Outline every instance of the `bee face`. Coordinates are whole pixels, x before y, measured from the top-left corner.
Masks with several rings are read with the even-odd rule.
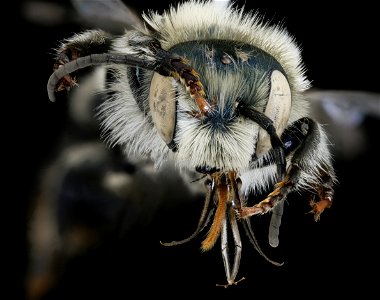
[[[186,42],[174,46],[168,51],[184,58],[198,72],[212,110],[205,116],[200,117],[196,115],[197,108],[194,101],[181,86],[172,86],[174,82],[163,78],[156,80],[158,76],[154,74],[150,90],[160,90],[160,96],[151,101],[155,105],[164,102],[165,106],[158,112],[167,119],[158,121],[161,117],[154,117],[156,128],[165,128],[162,136],[167,144],[173,137],[178,151],[178,163],[190,167],[203,166],[207,165],[220,170],[242,170],[247,169],[251,158],[255,153],[260,128],[256,123],[244,117],[240,112],[240,108],[249,106],[261,112],[265,111],[271,91],[271,75],[275,70],[283,74],[284,70],[278,62],[269,54],[252,45],[226,40],[204,40],[206,41]],[[285,119],[282,128],[287,124],[289,119]],[[155,107],[151,106],[153,112]],[[176,105],[172,104],[176,101]]]

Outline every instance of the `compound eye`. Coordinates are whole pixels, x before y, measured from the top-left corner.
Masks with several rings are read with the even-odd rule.
[[[289,84],[287,79],[279,70],[274,70],[271,75],[271,85],[269,97],[267,105],[264,113],[273,121],[273,126],[275,127],[277,135],[280,136],[284,130],[289,120],[292,102],[291,99],[291,92]],[[271,147],[270,138],[268,134],[264,129],[260,128],[256,153],[259,157],[262,154],[267,152]]]
[[[160,136],[167,145],[172,149],[175,147],[173,140],[174,138],[176,122],[176,106],[175,91],[172,84],[173,80],[171,77],[166,77],[161,75],[157,73],[154,73],[151,83],[150,87],[149,96],[149,105],[152,116],[152,119],[156,129]]]

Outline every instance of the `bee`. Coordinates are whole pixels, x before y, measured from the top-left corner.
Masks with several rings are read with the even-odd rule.
[[[237,279],[242,251],[241,228],[245,231],[251,244],[267,260],[276,265],[282,265],[267,257],[258,244],[249,220],[256,215],[271,213],[268,239],[272,248],[279,245],[279,230],[285,202],[290,193],[299,193],[309,201],[316,222],[324,210],[332,205],[336,180],[329,140],[323,126],[310,116],[309,103],[304,94],[311,87],[306,75],[299,47],[293,37],[281,26],[268,25],[257,13],[236,8],[231,4],[221,8],[211,1],[190,0],[174,6],[162,13],[152,12],[142,14],[145,25],[116,35],[100,30],[87,30],[63,41],[57,52],[53,73],[47,83],[48,98],[54,102],[57,91],[69,90],[78,84],[76,76],[83,68],[95,67],[105,69],[104,83],[101,89],[106,99],[97,107],[97,116],[101,122],[102,138],[110,145],[118,145],[126,154],[151,159],[158,170],[167,161],[173,162],[181,174],[194,171],[204,178],[205,200],[197,228],[192,235],[182,240],[162,243],[167,246],[178,245],[190,241],[208,226],[207,234],[201,245],[201,251],[211,250],[220,238],[227,283],[221,285],[226,287],[236,284],[242,279]],[[249,196],[267,193],[259,203],[249,205]],[[229,254],[230,234],[234,245],[233,255]]]

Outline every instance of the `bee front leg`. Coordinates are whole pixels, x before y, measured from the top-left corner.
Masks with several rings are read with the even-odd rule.
[[[111,46],[111,35],[101,30],[89,30],[74,36],[63,41],[60,46],[57,50],[56,54],[55,61],[53,68],[54,71],[58,69],[64,65],[69,62],[77,59],[81,57],[96,53],[101,53],[108,52]],[[55,90],[58,91],[67,90],[76,84],[76,78],[69,74],[66,74],[58,83]]]
[[[297,191],[303,194],[308,194],[312,199],[310,203],[315,220],[319,220],[320,216],[324,209],[331,206],[334,192],[332,187],[336,181],[335,173],[332,165],[330,152],[328,148],[328,139],[321,125],[309,118],[302,118],[295,122],[287,128],[282,135],[281,139],[284,144],[285,150],[285,155],[290,158],[290,164],[283,180],[277,183],[274,190],[261,202],[251,207],[242,207],[237,211],[238,217],[245,218],[258,214],[262,214],[272,210],[274,206],[286,199],[289,193]],[[313,200],[317,197],[317,201]]]
[[[56,70],[62,66],[81,57],[91,56],[89,55],[106,53],[115,54],[123,54],[143,59],[147,58],[151,59],[154,54],[155,49],[160,47],[156,39],[134,30],[130,30],[120,37],[113,36],[113,35],[102,30],[88,30],[69,38],[63,40],[56,52],[54,70]],[[71,87],[62,85],[62,88]],[[134,65],[138,63],[130,62]],[[129,62],[125,62],[126,66]]]

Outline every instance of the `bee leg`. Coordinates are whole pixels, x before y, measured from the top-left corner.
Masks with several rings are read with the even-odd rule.
[[[115,38],[110,34],[101,30],[89,30],[65,40],[57,51],[55,63],[53,68],[54,72],[69,62],[75,61],[79,58],[83,58],[98,54],[104,54],[115,55],[116,59],[111,60],[112,63],[129,65],[138,65],[144,68],[153,69],[155,65],[154,52],[157,48],[161,49],[156,39],[145,35],[137,31],[132,30],[125,33],[123,37]],[[70,74],[66,74],[58,82],[55,89],[57,91],[68,89],[76,84],[76,80]],[[118,61],[116,57],[124,54],[125,57]],[[108,61],[101,61],[105,63]]]
[[[65,40],[57,51],[55,62],[53,68],[54,71],[58,69],[67,63],[81,57],[96,53],[101,53],[108,52],[111,46],[111,36],[105,32],[100,30],[94,30],[92,31],[88,31]],[[70,88],[76,84],[76,79],[69,74],[66,74],[58,83],[56,86],[56,91],[61,91]]]
[[[332,187],[334,182],[334,178],[329,175],[330,174],[325,173],[321,176],[323,176],[323,185],[317,187],[316,192],[317,190],[317,195],[313,194],[311,195],[311,199],[309,202],[312,209],[308,212],[314,214],[314,218],[317,222],[320,218],[320,216],[326,208],[330,208],[332,204],[333,194],[334,193]],[[314,201],[316,197],[318,197],[318,201]]]
[[[231,228],[234,241],[234,247],[235,245],[234,254],[234,259],[233,264],[231,269],[229,258],[228,247],[228,232],[227,217],[223,220],[221,232],[221,246],[222,254],[226,276],[228,284],[217,284],[217,286],[222,286],[226,288],[231,285],[235,285],[242,280],[246,279],[243,277],[237,281],[235,281],[239,268],[242,248],[242,244],[241,241],[238,227],[234,210],[230,206],[228,210],[228,217]]]
[[[322,212],[327,208],[331,207],[334,193],[333,186],[337,182],[334,169],[332,165],[332,161],[330,151],[328,147],[329,142],[325,132],[322,126],[310,118],[302,118],[297,121],[284,132],[282,139],[289,149],[285,151],[289,153],[292,149],[292,144],[297,144],[296,139],[302,141],[298,148],[294,150],[294,153],[291,160],[291,170],[294,169],[293,182],[294,186],[294,190],[309,194],[313,198],[310,202],[315,221],[318,221]],[[302,133],[304,138],[300,139]],[[317,201],[313,200],[317,197]]]
[[[284,180],[276,184],[274,189],[265,199],[251,207],[240,207],[242,208],[236,212],[240,218],[247,218],[254,215],[259,214],[263,214],[273,209],[275,205],[277,205],[280,201],[285,200],[287,196],[293,189],[293,180],[295,177],[290,178],[289,173],[284,179]]]
[[[262,128],[267,132],[270,137],[271,146],[272,146],[271,154],[277,167],[277,172],[278,178],[283,179],[286,169],[286,161],[284,149],[284,146],[281,140],[277,134],[272,120],[264,114],[254,109],[247,107],[241,102],[240,102],[238,107],[238,111],[244,116],[250,119],[258,124]]]
[[[208,179],[206,182],[206,186],[208,189],[205,200],[201,215],[196,230],[188,237],[184,239],[178,241],[166,242],[160,242],[162,245],[167,246],[171,246],[183,244],[188,242],[194,238],[206,227],[212,216],[214,212],[214,208],[209,210],[209,206],[210,202],[214,197],[215,193],[215,183],[213,178],[209,183]]]
[[[318,201],[311,200],[310,203],[315,220],[319,220],[321,213],[332,204],[333,193],[333,186],[336,180],[334,170],[332,166],[330,153],[328,149],[328,143],[326,135],[321,125],[309,118],[302,118],[294,123],[285,130],[281,138],[285,146],[285,154],[291,155],[291,162],[284,180],[277,183],[274,190],[261,202],[251,207],[243,207],[237,211],[238,216],[242,218],[246,218],[253,215],[266,213],[281,201],[284,201],[289,193],[294,191],[298,191],[309,194],[313,197],[318,197]]]

